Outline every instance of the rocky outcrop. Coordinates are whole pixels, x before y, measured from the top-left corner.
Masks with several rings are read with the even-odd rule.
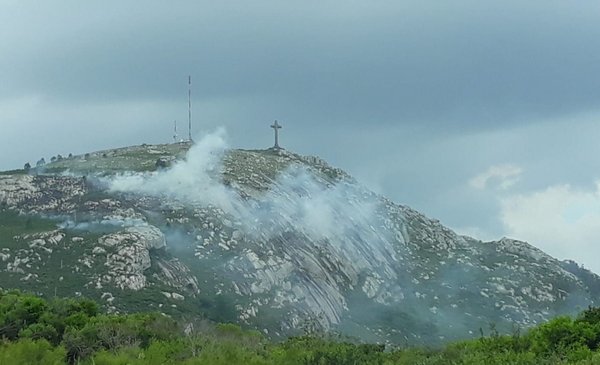
[[[0,176],[0,203],[12,209],[17,209],[22,213],[31,214],[35,214],[51,212],[55,213],[66,214],[73,212],[77,206],[78,202],[77,198],[83,196],[86,191],[86,183],[83,177],[78,178],[57,176],[8,175],[10,176]]]
[[[108,269],[108,273],[102,278],[101,283],[104,284],[111,283],[115,286],[121,289],[140,290],[146,286],[146,277],[144,273],[151,265],[150,250],[165,248],[166,244],[165,238],[163,234],[158,228],[150,226],[129,227],[126,230],[102,236],[98,241],[99,245],[107,251],[105,265]]]
[[[42,195],[40,187],[35,184],[35,177],[28,175],[9,175],[7,176],[0,176],[0,202],[11,207],[15,207],[25,201]]]

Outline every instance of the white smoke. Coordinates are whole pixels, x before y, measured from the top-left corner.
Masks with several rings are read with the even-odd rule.
[[[169,170],[140,174],[131,173],[118,176],[111,181],[110,190],[116,192],[125,192],[140,193],[148,195],[169,198],[193,204],[212,205],[219,207],[227,212],[233,212],[235,200],[231,191],[220,182],[219,177],[222,157],[227,147],[225,129],[219,128],[213,133],[208,134],[190,149],[185,160],[175,163]]]
[[[221,209],[243,224],[248,234],[281,234],[274,227],[292,227],[314,240],[335,240],[345,236],[350,231],[355,231],[358,226],[374,231],[370,221],[375,214],[376,205],[372,196],[364,197],[365,190],[354,184],[337,183],[332,185],[303,165],[292,165],[280,174],[265,193],[250,200],[244,199],[234,189],[223,184],[221,180],[222,159],[227,147],[225,130],[220,128],[213,133],[208,134],[190,149],[185,160],[177,162],[170,169],[148,173],[130,173],[118,176],[110,182],[109,189],[114,192],[127,192],[174,199],[186,204],[204,206],[211,205]]]
[[[62,229],[70,229],[84,231],[95,231],[107,229],[115,229],[133,227],[147,226],[149,224],[144,220],[139,218],[119,217],[121,218],[113,217],[105,217],[105,219],[82,222],[77,222],[69,219],[58,224],[58,227]]]
[[[269,192],[259,199],[260,207],[267,207],[266,212],[268,218],[295,227],[300,227],[306,235],[316,240],[325,239],[333,240],[346,236],[349,231],[354,230],[367,219],[371,218],[375,211],[375,203],[371,200],[361,199],[356,186],[345,185],[341,182],[332,186],[304,167],[298,166],[292,166],[282,173]],[[256,215],[258,209],[254,209],[250,214]]]

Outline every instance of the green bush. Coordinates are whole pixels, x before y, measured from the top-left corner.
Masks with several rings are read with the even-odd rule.
[[[233,324],[210,325],[190,336],[184,336],[181,325],[174,320],[159,313],[141,313],[125,315],[113,315],[99,314],[97,303],[86,299],[55,299],[47,301],[28,294],[0,291],[0,364],[84,364],[105,365],[178,364],[310,365],[331,364],[340,365],[371,364],[375,365],[410,364],[432,365],[503,364],[547,365],[554,364],[600,364],[600,308],[589,308],[576,318],[559,317],[533,328],[523,335],[516,331],[513,335],[503,336],[492,329],[490,337],[452,343],[440,349],[417,348],[386,350],[383,345],[355,343],[351,341],[311,335],[291,338],[279,343],[270,342],[259,332],[245,330]]]
[[[8,342],[0,345],[0,364],[21,365],[32,365],[36,364],[53,365],[61,365],[65,363],[65,357],[66,353],[64,347],[55,347],[45,340],[40,340],[36,341],[28,339],[23,339],[17,342]]]
[[[98,350],[106,350],[115,352],[119,349],[140,346],[144,348],[148,346],[152,340],[167,340],[178,336],[176,321],[157,313],[147,313],[143,314],[121,315],[102,315],[88,318],[87,322],[82,326],[71,326],[67,328],[63,339],[63,343],[67,350],[69,362],[74,362],[88,357]]]
[[[547,323],[541,325],[531,330],[529,334],[532,344],[532,350],[538,354],[543,355],[557,354],[561,355],[565,355],[569,352],[578,351],[582,348],[587,348],[594,343],[597,333],[594,327],[586,322],[576,322],[572,319],[568,317],[558,317]]]

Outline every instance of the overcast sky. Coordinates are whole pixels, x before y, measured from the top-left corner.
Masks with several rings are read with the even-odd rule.
[[[340,1],[95,1],[0,1],[0,170],[19,168],[44,156],[85,152],[119,146],[171,141],[173,120],[187,123],[187,74],[192,74],[194,135],[198,136],[219,126],[226,126],[232,147],[261,148],[272,145],[272,131],[267,127],[276,118],[283,124],[281,146],[298,153],[316,155],[351,173],[366,185],[402,204],[407,204],[462,233],[488,240],[506,236],[526,240],[559,258],[571,258],[600,273],[600,107],[600,2],[580,1]]]

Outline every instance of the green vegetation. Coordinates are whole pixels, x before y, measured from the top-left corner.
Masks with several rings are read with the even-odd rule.
[[[14,236],[41,232],[56,229],[56,222],[51,220],[31,215],[21,215],[16,212],[0,207],[0,239],[1,247],[11,247],[10,242],[12,242]]]
[[[232,324],[216,325],[200,322],[182,324],[160,313],[142,313],[125,315],[101,314],[96,303],[88,299],[55,299],[48,301],[35,296],[14,291],[0,292],[0,364],[93,364],[97,365],[128,364],[338,364],[554,364],[600,364],[600,308],[589,308],[576,318],[560,317],[532,329],[522,336],[517,330],[512,336],[502,336],[492,329],[490,336],[483,336],[479,339],[454,343],[440,349],[411,348],[407,349],[387,349],[381,344],[359,344],[343,339],[319,336],[305,336],[288,339],[280,343],[270,342],[258,332],[243,330]]]
[[[0,171],[0,176],[7,175],[23,175],[27,173],[27,171],[23,169],[15,169],[17,170]]]
[[[109,174],[126,171],[134,171],[143,172],[156,170],[156,163],[159,158],[167,156],[172,156],[179,159],[183,159],[190,146],[188,143],[179,143],[175,144],[149,145],[134,146],[90,153],[84,155],[68,158],[56,159],[40,168],[33,169],[39,173],[48,174],[57,174],[68,170],[69,171],[81,174],[92,174],[102,172]]]

